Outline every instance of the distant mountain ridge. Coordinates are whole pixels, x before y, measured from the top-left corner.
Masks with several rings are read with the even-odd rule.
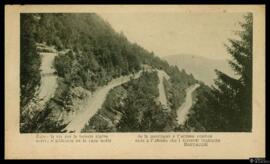
[[[192,73],[196,79],[200,80],[207,84],[207,85],[211,85],[214,84],[214,80],[216,77],[214,70],[217,69],[228,74],[232,76],[234,76],[234,75],[233,71],[228,63],[228,61],[224,59],[212,59],[199,56],[190,54],[181,54],[177,55],[172,55],[164,57],[164,58],[168,63],[172,65],[176,65],[179,69],[183,69],[188,73]]]

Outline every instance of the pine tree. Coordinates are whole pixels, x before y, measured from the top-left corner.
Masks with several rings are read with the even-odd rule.
[[[21,35],[20,40],[21,44],[20,54],[21,52],[20,63],[20,88],[21,92],[20,94],[21,100],[20,102],[21,106],[25,106],[30,100],[34,95],[36,87],[37,86],[39,85],[40,81],[40,75],[39,71],[40,63],[40,59],[39,54],[36,53],[34,35],[35,37],[36,30],[35,25],[36,21],[34,16],[33,15],[21,14]]]
[[[213,95],[209,101],[212,101],[212,104],[215,104],[215,109],[217,114],[217,118],[219,118],[219,128],[224,128],[225,131],[251,131],[252,125],[252,31],[253,21],[252,14],[247,14],[244,18],[245,22],[240,24],[243,30],[237,33],[240,39],[229,39],[230,44],[226,46],[228,52],[233,58],[229,63],[234,71],[239,76],[236,78],[232,77],[220,71],[216,70],[216,73],[218,77],[215,81],[216,86],[212,88]]]

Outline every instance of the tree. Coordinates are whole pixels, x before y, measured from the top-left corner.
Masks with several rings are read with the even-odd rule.
[[[35,36],[36,30],[35,26],[36,22],[35,18],[31,15],[23,14],[21,14],[21,34],[20,43],[21,47],[20,51],[21,55],[20,60],[20,80],[21,86],[20,84],[21,94],[21,106],[25,106],[32,98],[34,95],[36,87],[39,85],[40,81],[40,74],[39,70],[40,64],[40,57],[38,53],[36,52],[34,36]]]
[[[226,46],[228,52],[233,58],[229,63],[235,72],[240,77],[234,78],[220,71],[216,70],[216,73],[218,77],[215,81],[216,86],[212,88],[213,97],[209,101],[215,101],[216,106],[216,110],[220,110],[221,118],[219,124],[226,124],[224,131],[251,131],[252,125],[252,36],[253,28],[252,30],[253,21],[252,14],[247,14],[244,18],[245,22],[240,24],[243,30],[238,32],[237,34],[240,38],[239,40],[233,39],[229,39],[230,44]]]

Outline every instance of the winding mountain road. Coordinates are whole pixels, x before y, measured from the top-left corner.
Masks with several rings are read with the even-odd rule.
[[[188,114],[190,109],[191,109],[192,105],[193,105],[192,94],[200,85],[198,84],[196,84],[186,89],[186,97],[185,102],[181,105],[177,111],[177,117],[178,123],[179,125],[183,125],[188,118]]]
[[[159,91],[159,95],[158,100],[161,104],[167,107],[168,107],[167,99],[166,97],[164,83],[163,84],[165,78],[166,79],[167,79],[168,81],[169,77],[166,72],[159,70],[156,72],[158,73],[159,81],[158,87]]]
[[[115,79],[111,81],[105,86],[99,88],[94,92],[92,96],[89,96],[85,102],[86,103],[81,104],[83,109],[82,112],[77,114],[74,118],[62,131],[65,132],[73,132],[80,133],[81,131],[84,127],[97,111],[101,108],[103,103],[106,99],[107,95],[111,89],[113,89],[115,87],[125,83],[131,80],[132,79],[136,79],[140,77],[142,71],[140,71],[134,75],[123,76]]]
[[[112,80],[105,86],[99,88],[80,105],[80,108],[83,110],[75,116],[72,120],[62,131],[65,132],[75,132],[80,133],[84,127],[93,116],[99,110],[106,99],[107,95],[111,89],[122,84],[126,83],[132,79],[138,79],[141,75],[142,71],[139,71],[138,73],[120,77]],[[48,100],[54,96],[55,91],[57,87],[57,75],[54,74],[55,70],[53,66],[54,59],[58,54],[55,50],[50,52],[40,52],[41,58],[41,82],[39,94],[38,96],[40,100],[41,105],[45,105]],[[192,105],[192,92],[196,90],[200,86],[196,83],[195,85],[187,89],[187,93],[186,100],[182,106],[179,109],[177,113],[178,119],[178,124],[183,124],[187,118],[187,115]],[[167,106],[167,100],[165,92],[164,83],[163,84],[164,79],[169,79],[169,76],[165,72],[161,70],[157,70],[158,75],[160,83],[158,84],[159,94],[158,100],[162,105]]]
[[[50,47],[47,48],[52,52],[39,52],[41,57],[41,68],[40,66],[41,74],[41,78],[39,90],[38,99],[41,101],[39,102],[41,106],[44,106],[47,101],[51,98],[53,97],[57,87],[57,75],[53,74],[55,73],[55,69],[53,65],[54,60],[58,53]]]

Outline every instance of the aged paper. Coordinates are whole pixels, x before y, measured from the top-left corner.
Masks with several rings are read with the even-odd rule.
[[[146,5],[83,5],[6,5],[5,8],[5,158],[8,159],[229,159],[247,159],[255,157],[265,157],[265,50],[265,6],[261,5]],[[252,121],[252,131],[250,132],[153,132],[125,132],[103,133],[99,132],[91,133],[20,133],[20,63],[20,44],[20,13],[92,13],[94,12],[107,14],[114,13],[159,13],[157,14],[176,13],[243,13],[248,12],[253,14],[253,77]],[[193,141],[198,142],[197,146],[193,144]]]

